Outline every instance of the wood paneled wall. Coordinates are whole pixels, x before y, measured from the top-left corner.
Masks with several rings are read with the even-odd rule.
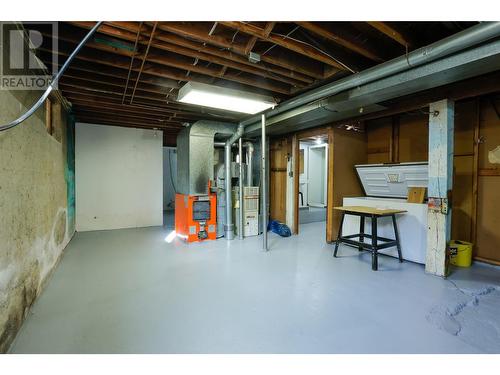
[[[477,259],[500,262],[500,211],[500,164],[494,165],[488,162],[488,152],[500,145],[500,119],[494,105],[493,97],[474,98],[456,102],[455,111],[454,166],[452,238],[475,242],[474,254]],[[367,142],[367,159],[369,163],[406,162],[428,161],[428,114],[424,111],[416,111],[378,119],[366,122]]]
[[[271,139],[269,148],[270,170],[270,184],[269,188],[270,200],[270,219],[286,222],[286,196],[287,174],[287,160],[289,155],[291,155],[291,138],[287,137],[278,137],[280,138]]]
[[[477,228],[477,236],[476,257],[483,260],[490,261],[500,264],[500,164],[493,163],[489,162],[488,153],[500,145],[500,119],[498,110],[500,107],[500,99],[495,102],[493,98],[482,98],[480,102],[479,131],[478,164],[478,189]]]

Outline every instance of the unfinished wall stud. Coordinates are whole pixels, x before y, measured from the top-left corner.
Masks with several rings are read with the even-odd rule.
[[[428,194],[429,198],[428,217],[428,228],[426,262],[426,272],[440,276],[446,276],[446,250],[451,234],[451,199],[453,164],[454,118],[454,102],[446,99],[430,104],[429,123],[429,177]]]

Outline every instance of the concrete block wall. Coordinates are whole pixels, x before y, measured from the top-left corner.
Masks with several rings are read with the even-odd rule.
[[[74,217],[68,217],[67,168],[66,115],[64,110],[60,111],[56,120],[61,122],[62,136],[59,140],[47,133],[45,123],[45,109],[41,108],[28,120],[15,128],[0,133],[0,352],[7,352],[31,306],[39,295],[61,256],[64,249],[74,233]],[[0,91],[0,123],[4,123],[16,118],[39,97],[40,92],[8,91]]]

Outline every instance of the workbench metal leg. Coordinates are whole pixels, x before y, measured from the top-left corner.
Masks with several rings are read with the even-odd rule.
[[[359,240],[360,242],[364,242],[364,234],[365,220],[365,216],[360,215],[360,224],[359,231],[360,235],[359,236]],[[363,246],[359,246],[358,250],[361,251],[363,250]]]
[[[339,227],[338,234],[337,238],[333,255],[335,257],[337,257],[337,253],[340,242],[340,240],[342,235],[342,231],[344,220],[345,214],[343,211],[342,214]]]
[[[400,242],[397,225],[396,223],[396,219],[395,215],[392,215],[392,218],[395,236],[397,249],[398,253],[399,261],[401,263],[403,262],[402,253],[401,249]]]
[[[377,241],[378,243],[377,236],[377,218],[374,214],[371,217],[371,224],[372,254],[372,270],[376,271],[377,269],[378,271],[378,258]]]

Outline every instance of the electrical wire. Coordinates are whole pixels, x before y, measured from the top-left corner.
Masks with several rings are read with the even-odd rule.
[[[321,49],[313,45],[302,40],[297,39],[289,36],[290,35],[286,35],[274,32],[269,33],[271,34],[282,37],[284,39],[289,39],[302,44],[310,47],[316,50],[335,61],[335,62],[344,67],[344,68],[352,73],[356,72],[333,56]],[[294,29],[293,29],[291,33],[292,33],[299,28],[298,27]],[[244,24],[250,24],[247,22],[241,22]]]
[[[36,111],[45,101],[53,90],[57,83],[69,66],[70,63],[83,47],[86,43],[93,35],[98,29],[102,25],[103,21],[99,21],[89,32],[77,46],[65,62],[59,71],[53,79],[50,84],[46,90],[35,104],[27,111],[22,115],[9,123],[0,126],[0,132],[7,130],[16,126],[20,124],[26,120],[33,115]]]

